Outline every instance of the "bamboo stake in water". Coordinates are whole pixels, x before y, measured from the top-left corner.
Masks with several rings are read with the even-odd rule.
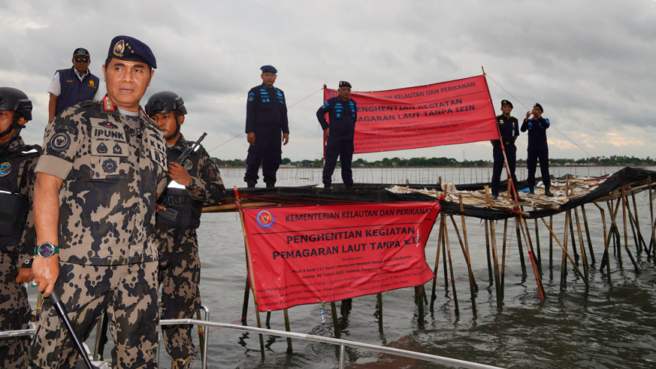
[[[550,279],[553,280],[553,237],[550,232],[549,235],[549,263],[550,275]],[[553,216],[550,216],[550,227],[553,228]]]
[[[567,252],[568,230],[568,225],[570,216],[570,212],[568,209],[566,212],[564,230],[563,252],[562,258],[561,269],[561,281],[560,286],[562,291],[566,286],[566,279],[567,273],[566,262],[566,258],[568,254]],[[577,264],[575,261],[575,268]]]
[[[505,273],[506,261],[507,239],[508,231],[507,233],[508,227],[508,217],[504,221],[504,228],[503,239],[502,250],[501,273],[500,280],[501,284],[500,288],[502,296],[505,296]]]
[[[444,214],[441,214],[440,227],[439,231],[439,235],[437,243],[437,248],[435,264],[434,269],[434,276],[432,285],[431,302],[430,309],[433,310],[434,302],[437,298],[436,293],[436,282],[439,263],[441,244],[443,237],[443,232]]]
[[[535,232],[537,251],[537,265],[541,278],[543,275],[542,269],[541,252],[540,239],[539,235],[538,224],[538,220],[534,219]]]
[[[543,217],[542,221],[558,244],[561,248],[563,252],[564,257],[568,259],[572,265],[574,269],[579,275],[582,278],[586,285],[586,287],[589,287],[588,282],[584,277],[584,276],[578,268],[572,258],[566,250],[567,237],[564,237],[564,244],[561,244],[561,243],[555,234],[552,228],[548,225],[547,224]],[[565,232],[567,232],[567,229],[565,229]],[[567,213],[566,216],[567,218]]]
[[[586,279],[588,279],[588,267],[586,255],[583,240],[579,217],[577,208],[574,208],[577,229],[579,241],[579,247],[580,245],[582,264],[583,268]]]
[[[609,284],[611,281],[610,264],[610,260],[608,251],[609,245],[609,240],[607,234],[607,228],[606,224],[605,213],[602,207],[595,202],[594,201],[594,205],[600,210],[603,227],[604,245],[604,256],[601,264],[600,271],[603,271],[603,260],[606,260],[607,266],[606,264]]]
[[[626,199],[626,193],[624,189],[622,189],[622,202],[623,218],[624,238],[624,242],[625,248],[635,269],[636,273],[640,273],[637,265],[629,249],[628,244],[628,237],[627,218],[627,214],[626,210],[628,206]]]
[[[498,256],[496,244],[495,225],[493,220],[489,221],[490,227],[490,233],[492,241],[492,250],[494,265],[495,280],[497,299],[497,306],[500,311],[503,306],[502,302],[503,298],[501,287],[500,277],[500,273],[498,260]]]
[[[638,210],[637,207],[635,196],[635,191],[631,191],[632,200],[634,208],[634,220],[641,248],[640,249],[640,253],[642,253],[643,247],[647,250],[647,246],[642,235],[640,227]]]
[[[522,279],[526,279],[527,275],[525,261],[523,252],[523,248],[521,239],[521,235],[520,226],[519,222],[515,221],[515,225],[517,237],[517,241],[522,273]]]
[[[455,312],[456,316],[459,316],[459,309],[456,290],[455,281],[454,271],[452,262],[450,250],[450,246],[448,234],[448,228],[445,222],[444,227],[444,238],[446,242],[446,249],[448,257],[449,266],[451,278],[451,282],[452,288],[455,307]]]
[[[588,245],[590,253],[591,265],[595,265],[596,263],[595,256],[592,245],[590,232],[586,214],[585,205],[581,205],[581,208],[583,219]]]

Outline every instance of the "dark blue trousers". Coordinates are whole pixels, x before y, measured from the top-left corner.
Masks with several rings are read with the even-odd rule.
[[[535,185],[535,174],[537,166],[537,162],[539,158],[542,180],[546,189],[550,188],[549,160],[548,150],[540,150],[538,151],[528,151],[527,162],[527,166],[528,174],[527,181],[529,188],[533,188]]]
[[[499,186],[501,175],[504,170],[504,161],[503,152],[500,144],[493,147],[493,152],[494,164],[491,185],[491,195],[499,195]],[[518,182],[515,174],[516,160],[516,146],[513,144],[506,144],[505,147],[508,165],[516,191],[517,190]]]
[[[336,163],[339,156],[342,170],[342,179],[344,184],[353,184],[352,173],[351,167],[354,149],[353,139],[332,139],[329,137],[325,150],[325,163],[323,171],[323,183],[332,183],[331,178],[336,166]]]
[[[256,134],[256,144],[249,147],[246,161],[247,167],[244,182],[253,181],[257,182],[259,178],[258,173],[261,164],[265,183],[276,182],[276,173],[282,160],[281,155],[281,135],[275,135],[271,137]]]

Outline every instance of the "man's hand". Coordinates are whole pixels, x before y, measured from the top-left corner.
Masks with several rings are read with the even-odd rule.
[[[59,256],[56,254],[48,258],[44,258],[39,256],[35,257],[33,264],[32,270],[34,277],[34,282],[39,291],[43,292],[44,297],[49,297],[53,290],[59,274]]]
[[[158,213],[160,211],[166,211],[166,208],[165,207],[161,205],[156,203],[156,213]]]
[[[528,120],[528,119],[532,113],[533,112],[529,111],[526,113],[526,120]]]
[[[187,187],[192,180],[192,177],[188,174],[187,170],[176,162],[170,162],[169,167],[168,176],[179,184]]]
[[[18,268],[18,274],[15,280],[16,283],[27,283],[33,280],[34,278],[31,268]]]
[[[283,145],[286,145],[289,141],[289,135],[290,134],[286,133],[284,134],[283,135],[283,140],[282,138]]]
[[[326,131],[326,137],[329,137],[329,128],[326,128],[325,133]]]
[[[247,134],[247,140],[248,142],[251,146],[255,145],[255,133],[253,132],[251,132]]]

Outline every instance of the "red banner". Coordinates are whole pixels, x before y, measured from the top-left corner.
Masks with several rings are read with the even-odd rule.
[[[355,153],[363,153],[400,150],[483,141],[498,138],[494,111],[484,75],[470,78],[422,86],[385,91],[367,92],[352,92],[351,97],[358,103],[358,119],[356,123],[354,141]],[[337,90],[325,89],[324,100],[338,95]]]
[[[420,285],[434,277],[425,260],[424,249],[439,210],[439,202],[422,203],[401,203],[325,206],[251,208],[243,210],[251,263],[252,283],[256,292],[259,311],[267,311],[281,309],[303,304],[334,301],[406,287]]]

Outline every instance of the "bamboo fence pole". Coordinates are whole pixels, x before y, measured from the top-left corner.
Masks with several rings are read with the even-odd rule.
[[[591,265],[595,265],[596,264],[596,260],[592,245],[591,237],[585,207],[585,205],[581,205],[582,214],[585,230],[588,243],[589,251],[590,253]]]
[[[569,226],[570,234],[572,245],[574,257],[577,266],[579,266],[580,257],[578,254],[576,247],[576,243],[574,230],[573,223],[573,218],[570,212],[569,222]]]
[[[523,252],[523,248],[521,238],[520,224],[515,219],[515,225],[517,237],[517,241],[520,259],[522,273],[522,277],[524,280],[527,276],[527,275],[524,256]]]
[[[492,251],[494,264],[495,282],[496,286],[497,302],[497,306],[500,311],[503,305],[502,304],[503,297],[501,288],[499,267],[497,250],[496,243],[495,226],[494,221],[490,221],[490,231],[492,242]]]
[[[539,233],[538,226],[538,220],[534,218],[535,236],[536,241],[537,253],[538,269],[542,278],[543,275],[542,267],[541,254],[541,249]]]
[[[581,256],[583,269],[586,279],[589,279],[587,259],[586,257],[585,248],[583,241],[582,232],[577,208],[574,208],[574,210],[576,221],[577,231],[579,240],[579,244],[581,252]]]
[[[553,277],[553,237],[550,232],[549,235],[549,260],[550,278],[552,281]],[[550,225],[552,229],[553,227],[553,216],[550,216]]]
[[[563,251],[563,255],[567,258],[568,258],[571,263],[576,271],[581,277],[584,281],[587,287],[588,286],[588,282],[589,281],[585,280],[584,276],[575,264],[574,260],[572,258],[566,250],[566,244],[564,247],[561,243],[555,234],[551,227],[549,227],[544,219],[542,218],[543,222],[554,238]],[[564,241],[565,245],[567,241],[566,237],[565,236]],[[567,231],[566,229],[565,232]]]
[[[524,221],[522,217],[518,216],[520,223],[520,227],[529,247],[529,258],[531,258],[532,269],[533,269],[535,276],[537,285],[542,299],[546,298],[546,294],[542,284],[541,279],[539,272],[536,267],[536,260],[534,254],[534,252],[530,238],[529,233],[528,225]]]
[[[477,290],[477,285],[475,288],[475,282],[470,262],[468,256],[467,250],[462,240],[458,229],[455,221],[451,215],[450,218],[452,222],[456,233],[468,267],[468,274],[470,285],[470,291],[472,300],[472,304],[474,315],[476,310],[475,295],[475,290]]]
[[[486,248],[487,264],[488,268],[489,286],[492,286],[494,282],[493,281],[492,265],[491,261],[490,240],[489,234],[488,223],[491,221],[485,220],[484,223],[485,228]]]
[[[643,249],[644,248],[646,252],[647,246],[642,235],[640,226],[638,208],[637,210],[637,205],[635,197],[635,191],[631,191],[632,202],[633,204],[634,210],[633,215],[634,213],[634,221],[639,239],[640,244],[641,248],[640,249],[640,253],[642,253]]]
[[[502,249],[501,274],[500,278],[501,284],[500,290],[501,288],[501,295],[504,296],[505,294],[505,279],[506,257],[507,244],[508,224],[508,218],[504,219],[504,227],[503,242]]]
[[[434,301],[435,301],[437,297],[436,292],[436,283],[437,275],[439,264],[439,260],[441,248],[441,244],[443,236],[443,231],[444,215],[442,212],[441,216],[440,223],[439,235],[437,243],[437,248],[435,264],[434,269],[434,276],[432,284],[431,302],[430,309],[432,310],[434,305]]]
[[[626,211],[628,206],[626,198],[626,193],[624,189],[622,189],[622,207],[623,217],[624,239],[624,245],[627,252],[631,261],[634,266],[636,273],[640,273],[636,262],[628,247],[628,239],[627,216],[627,211]]]
[[[568,254],[567,252],[568,230],[568,226],[570,214],[569,210],[566,211],[564,230],[564,238],[562,250],[563,249],[561,268],[561,281],[560,286],[562,291],[566,286],[566,277],[567,273],[566,262],[566,258]],[[577,265],[575,261],[575,268]]]
[[[454,271],[451,256],[449,239],[448,234],[448,228],[445,222],[444,227],[444,238],[446,242],[446,250],[448,257],[449,266],[451,278],[451,283],[453,294],[454,301],[455,305],[455,312],[456,316],[459,316],[459,307],[457,297],[457,293],[456,289]]]

